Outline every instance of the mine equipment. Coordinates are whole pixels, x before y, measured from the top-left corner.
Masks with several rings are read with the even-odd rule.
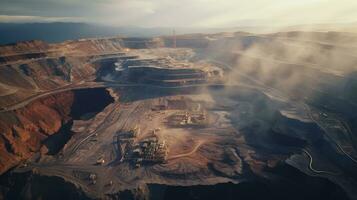
[[[97,184],[96,183],[96,181],[97,177],[96,174],[92,173],[89,175],[89,178],[93,185]]]
[[[128,135],[129,133],[129,137],[135,138],[136,137],[140,134],[140,127],[139,127],[136,125],[133,129],[129,130]]]
[[[142,141],[132,152],[132,158],[134,163],[133,163],[135,167],[140,167],[142,164],[147,163],[162,163],[166,161],[166,159],[168,152],[166,142],[165,140],[161,141],[158,140],[157,136],[153,136],[155,137],[148,138]]]
[[[178,113],[174,115],[173,115],[172,119],[170,123],[174,125],[186,126],[187,125],[198,126],[205,125],[207,122],[207,117],[205,112],[189,112],[185,111],[184,113]]]
[[[105,163],[105,161],[103,157],[101,157],[97,159],[96,163],[97,165],[101,165]]]
[[[133,150],[133,156],[140,156],[141,154],[142,153],[140,148],[137,148]]]

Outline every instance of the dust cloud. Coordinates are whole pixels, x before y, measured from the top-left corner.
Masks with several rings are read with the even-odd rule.
[[[316,93],[348,93],[349,84],[355,80],[357,68],[357,35],[350,33],[324,32],[287,32],[259,35],[255,35],[247,33],[236,33],[232,38],[217,39],[207,48],[206,53],[210,59],[224,63],[232,68],[228,74],[227,83],[247,83],[247,77],[267,86],[273,87],[298,98],[305,98]]]

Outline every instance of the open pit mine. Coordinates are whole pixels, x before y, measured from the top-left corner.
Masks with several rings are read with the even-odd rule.
[[[340,33],[280,33],[259,35],[238,33],[180,35],[174,38],[167,36],[152,38],[94,38],[51,44],[40,41],[30,41],[0,46],[0,199],[201,199],[357,199],[357,80],[355,71],[357,47],[346,42],[343,37],[357,42],[357,37]]]

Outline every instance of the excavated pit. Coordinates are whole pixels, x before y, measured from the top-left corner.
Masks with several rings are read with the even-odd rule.
[[[71,138],[73,134],[71,130],[73,124],[73,120],[86,120],[91,118],[95,116],[98,112],[102,111],[105,107],[114,101],[114,99],[105,88],[96,88],[94,89],[87,89],[77,90],[73,91],[74,95],[73,100],[71,107],[71,111],[69,115],[70,119],[69,121],[63,124],[59,131],[54,134],[49,136],[43,143],[48,149],[48,155],[54,155],[58,153],[63,147]]]
[[[94,89],[86,89],[74,91],[75,96],[74,97],[74,101],[71,108],[71,112],[70,116],[71,116],[73,120],[77,120],[85,118],[89,114],[94,114],[99,112],[103,110],[109,104],[114,102],[114,99],[105,88],[96,88]]]

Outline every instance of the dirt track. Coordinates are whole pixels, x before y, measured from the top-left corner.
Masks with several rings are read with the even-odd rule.
[[[186,153],[178,154],[179,155],[174,155],[168,158],[168,160],[171,160],[183,157],[186,157],[191,155],[195,153],[200,147],[200,146],[204,144],[204,141],[199,141],[196,145],[190,152]]]

